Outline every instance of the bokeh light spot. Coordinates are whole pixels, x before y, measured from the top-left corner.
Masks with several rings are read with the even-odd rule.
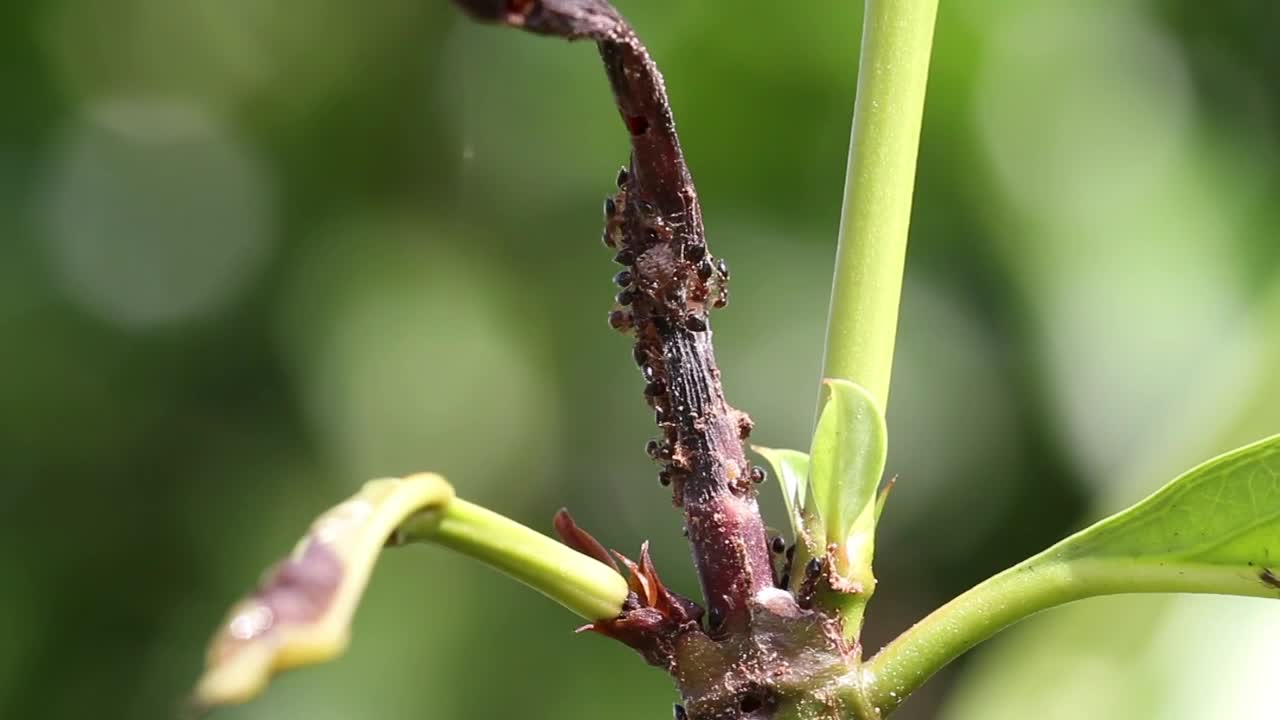
[[[1149,20],[1127,9],[1108,6],[1092,8],[1039,6],[1016,11],[993,25],[992,36],[976,87],[978,126],[1002,189],[1022,210],[1064,215],[1070,218],[1120,211],[1157,191],[1188,142],[1194,107],[1187,68],[1174,43]]]
[[[391,214],[345,222],[331,229],[299,268],[286,303],[284,337],[289,355],[295,358],[308,412],[331,454],[349,477],[363,478],[430,470],[444,473],[471,499],[493,498],[495,505],[511,510],[514,502],[537,489],[557,448],[559,408],[539,356],[537,327],[539,310],[499,268],[478,266],[464,256],[442,249],[441,230]]]
[[[88,313],[120,327],[134,330],[179,323],[206,315],[232,302],[248,285],[269,254],[273,239],[273,204],[271,182],[248,148],[197,106],[144,100],[122,99],[93,105],[64,136],[50,163],[41,211],[50,266],[67,298]]]

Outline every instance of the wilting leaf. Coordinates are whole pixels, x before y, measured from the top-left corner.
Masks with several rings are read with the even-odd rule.
[[[453,497],[453,490],[439,475],[423,474],[397,479],[368,481],[358,494],[318,517],[292,554],[269,572],[252,595],[236,604],[209,647],[205,670],[196,687],[194,701],[203,707],[242,702],[258,694],[275,671],[324,661],[342,653],[348,642],[350,622],[378,554],[399,525],[409,516],[446,505]]]
[[[794,538],[802,538],[803,522],[801,514],[805,501],[809,467],[809,455],[800,451],[785,449],[775,449],[753,446],[753,450],[768,462],[779,480]],[[810,532],[817,532],[811,528]]]
[[[489,510],[454,497],[452,488],[438,475],[423,474],[402,478],[371,481],[355,496],[319,517],[291,556],[270,571],[253,594],[236,605],[210,645],[205,670],[193,697],[199,708],[242,702],[258,694],[275,671],[331,659],[345,650],[352,617],[380,550],[389,543],[430,542],[448,547],[510,575],[594,623],[613,620],[621,614],[628,599],[628,584],[592,537],[588,555]],[[561,532],[573,528],[576,543],[590,538],[563,513],[558,525]],[[664,591],[656,596],[673,608],[676,596]],[[676,619],[681,623],[697,620],[686,612]],[[650,564],[646,577],[658,582]]]
[[[611,567],[620,574],[621,570],[614,559],[599,541],[588,532],[578,526],[566,508],[561,508],[553,517],[553,526],[562,543],[585,555]]]
[[[1280,449],[1280,436],[1275,436],[1220,456],[1192,469],[1141,502],[1078,533],[1026,563],[1030,567],[1064,563],[1076,569],[1083,581],[1117,586],[1116,592],[1158,590],[1280,596]]]
[[[869,550],[875,523],[874,500],[885,465],[887,449],[887,433],[881,410],[875,400],[860,386],[849,381],[829,379],[824,381],[830,394],[819,419],[810,456],[809,493],[808,502],[822,522],[827,542],[851,549],[855,555],[863,555],[861,549],[846,547],[852,545],[864,546]],[[860,559],[870,563],[869,555]]]

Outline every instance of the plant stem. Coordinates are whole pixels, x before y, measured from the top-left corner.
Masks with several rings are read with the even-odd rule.
[[[674,503],[684,511],[690,545],[708,611],[709,629],[715,637],[748,632],[753,598],[775,584],[764,525],[743,444],[751,428],[750,418],[727,403],[714,351],[708,311],[723,304],[729,269],[709,254],[698,197],[679,142],[663,78],[635,32],[606,0],[542,0],[538,2],[496,3],[491,0],[453,0],[475,18],[550,36],[596,41],[620,116],[632,142],[631,162],[618,179],[618,194],[606,204],[606,244],[619,250],[614,260],[625,267],[626,287],[618,297],[610,323],[636,338],[632,355],[647,379],[646,395],[661,433],[650,453],[663,464],[662,478],[671,486]]]
[[[866,0],[862,43],[843,206],[826,339],[823,379],[846,379],[864,388],[883,415],[888,399],[925,94],[938,0]],[[864,579],[862,593],[828,593],[821,602],[842,616],[846,638],[855,638],[860,632],[863,613],[875,579]],[[831,397],[824,388],[819,402],[818,418]],[[807,547],[797,559],[807,561]]]
[[[883,410],[887,406],[922,115],[938,0],[867,0],[844,200],[827,334],[823,377],[851,380],[867,389]]]
[[[864,698],[886,715],[947,663],[1005,628],[1040,611],[1085,598],[1128,593],[1201,593],[1267,597],[1275,597],[1276,591],[1252,575],[1230,566],[1171,564],[1143,558],[1100,558],[1055,560],[1056,546],[975,586],[938,609],[898,637],[861,668]]]
[[[401,541],[425,541],[439,544],[481,561],[538,591],[582,617],[592,621],[609,620],[619,615],[629,592],[626,580],[612,568],[557,541],[503,516],[471,503],[455,498],[441,509],[429,511],[405,523],[400,530]]]

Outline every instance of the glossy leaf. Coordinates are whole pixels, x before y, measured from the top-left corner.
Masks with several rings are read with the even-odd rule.
[[[1226,582],[1219,591],[1231,593],[1263,586],[1280,595],[1280,583],[1273,574],[1280,568],[1280,436],[1275,436],[1220,456],[1185,473],[1143,501],[1072,536],[1039,557],[1039,563],[1092,561],[1125,563],[1136,560],[1149,566],[1156,575],[1193,575],[1223,571],[1235,576],[1244,587],[1235,588],[1236,582]]]
[[[881,410],[869,393],[859,385],[845,380],[828,379],[824,381],[829,393],[815,432],[810,460],[809,494],[807,506],[812,508],[824,527],[827,544],[836,544],[848,550],[852,544],[860,547],[855,551],[861,556],[864,548],[869,551],[875,520],[874,502],[885,464],[887,449],[887,433]],[[868,553],[864,559],[869,564]]]
[[[800,451],[785,449],[772,449],[753,445],[753,450],[769,463],[779,481],[793,533],[794,538],[803,538],[804,523],[801,515],[806,498],[809,467],[809,455]]]
[[[1085,598],[1122,593],[1204,593],[1280,598],[1280,436],[1274,436],[1213,459],[1190,470],[1138,504],[1089,527],[1037,555],[984,581],[920,621],[869,661],[868,674],[878,680],[869,693],[875,703],[887,711],[955,657],[1004,628],[1042,610]]]

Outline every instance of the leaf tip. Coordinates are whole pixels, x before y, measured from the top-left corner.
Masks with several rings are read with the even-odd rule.
[[[349,623],[378,554],[402,523],[426,509],[440,507],[453,499],[453,489],[438,475],[424,473],[399,479],[372,480],[364,485],[360,492],[318,517],[293,552],[269,571],[253,593],[233,606],[209,645],[205,668],[192,695],[193,706],[206,711],[218,706],[244,703],[262,692],[275,672],[330,660],[344,652],[349,642]]]

